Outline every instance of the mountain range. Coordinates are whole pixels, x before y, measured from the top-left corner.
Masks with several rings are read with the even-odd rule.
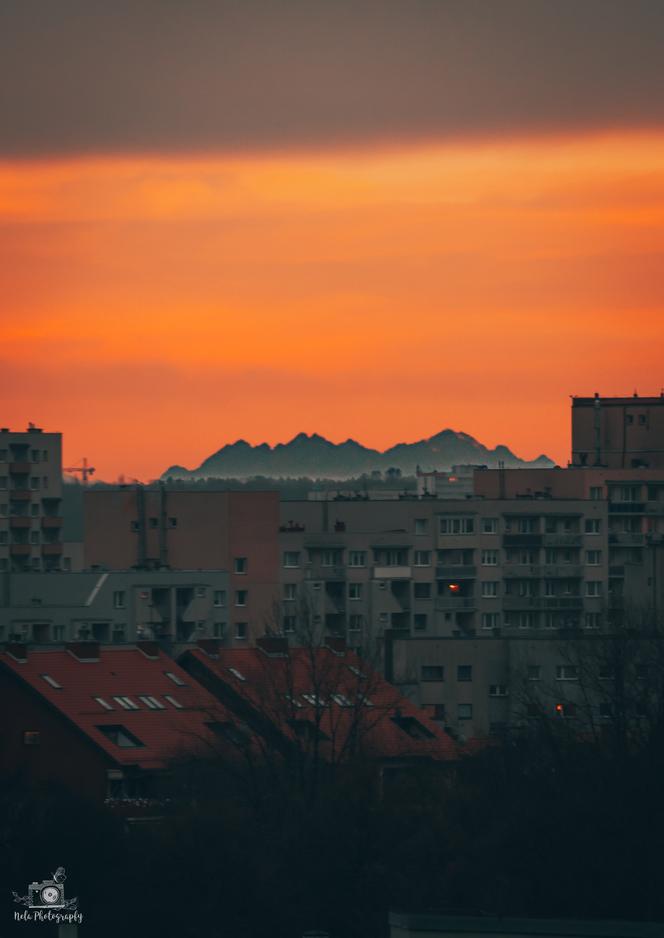
[[[506,468],[549,468],[555,463],[543,454],[531,461],[521,460],[504,445],[489,449],[468,434],[446,429],[432,437],[411,443],[399,443],[383,451],[368,448],[351,439],[337,445],[317,434],[300,433],[287,443],[280,443],[272,447],[265,443],[254,446],[241,439],[223,447],[203,461],[197,468],[189,469],[173,464],[160,478],[200,479],[205,478],[249,478],[257,476],[292,478],[306,477],[339,479],[354,477],[377,470],[398,469],[405,475],[414,475],[418,466],[424,471],[449,470],[453,465],[477,464],[495,468],[502,462]]]

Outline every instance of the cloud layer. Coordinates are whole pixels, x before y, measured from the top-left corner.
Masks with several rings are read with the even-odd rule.
[[[655,0],[326,0],[2,0],[0,16],[0,157],[22,157],[84,153],[253,151],[426,139],[660,125],[664,118],[663,77],[664,4]]]

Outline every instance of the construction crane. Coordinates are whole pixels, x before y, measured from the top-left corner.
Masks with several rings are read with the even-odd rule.
[[[95,468],[88,465],[87,457],[83,457],[79,462],[82,464],[80,466],[70,467],[63,467],[63,471],[69,473],[80,473],[84,485],[87,485],[88,481],[88,477],[94,475],[95,471]]]

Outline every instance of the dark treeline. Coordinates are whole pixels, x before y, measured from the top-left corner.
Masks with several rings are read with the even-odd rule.
[[[314,802],[302,800],[299,787],[271,789],[267,775],[257,786],[241,782],[219,761],[175,766],[168,782],[171,799],[160,822],[128,826],[105,810],[58,789],[28,789],[20,778],[3,786],[0,809],[1,873],[8,890],[22,891],[27,883],[63,865],[67,867],[69,894],[79,895],[86,933],[105,936],[244,938],[297,938],[308,928],[326,929],[333,938],[385,938],[388,908],[449,908],[517,915],[642,920],[664,920],[664,867],[659,856],[664,838],[664,807],[661,796],[664,767],[663,742],[620,757],[547,729],[463,759],[456,768],[410,770],[378,788],[370,765],[359,765],[323,787]]]

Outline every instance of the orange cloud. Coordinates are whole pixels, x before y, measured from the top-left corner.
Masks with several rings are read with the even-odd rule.
[[[30,419],[65,432],[69,459],[86,452],[103,475],[153,476],[174,461],[190,465],[236,436],[276,443],[303,429],[381,447],[431,434],[448,425],[470,432],[489,445],[504,441],[526,457],[546,451],[562,462],[568,454],[568,393],[659,391],[664,299],[660,273],[664,242],[664,135],[635,135],[498,142],[293,157],[168,159],[134,158],[0,164],[0,289],[3,295],[1,364],[5,419],[17,426]]]

